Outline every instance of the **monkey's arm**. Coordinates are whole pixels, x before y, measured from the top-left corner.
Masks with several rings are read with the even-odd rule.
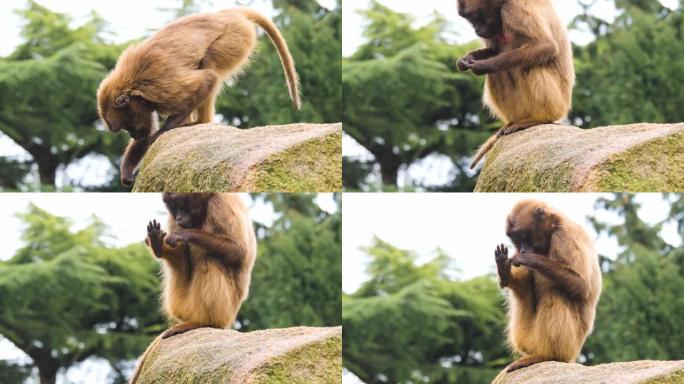
[[[551,41],[542,41],[536,42],[531,42],[519,48],[505,52],[490,58],[473,62],[470,64],[470,68],[474,73],[478,75],[510,70],[517,67],[529,68],[547,63],[558,54],[558,47]]]
[[[167,239],[168,242],[173,245],[175,241],[181,240],[187,243],[199,246],[210,252],[221,256],[229,266],[238,266],[243,262],[245,254],[245,249],[236,241],[223,237],[217,236],[208,232],[196,229],[185,229],[169,235]]]
[[[139,140],[131,140],[128,145],[124,153],[120,167],[121,179],[121,183],[126,186],[132,185],[135,180],[133,176],[133,172],[140,162],[149,148],[152,142],[149,137]]]
[[[581,301],[587,297],[588,291],[588,286],[585,280],[574,270],[568,266],[558,262],[551,260],[546,256],[532,253],[519,253],[511,258],[511,262],[515,267],[523,265],[540,273],[546,277],[556,285],[556,287],[566,294],[570,298],[574,300]]]

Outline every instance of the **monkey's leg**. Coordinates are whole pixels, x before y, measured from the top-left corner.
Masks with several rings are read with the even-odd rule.
[[[577,300],[582,300],[587,296],[588,288],[587,282],[578,273],[568,266],[552,260],[543,255],[526,253],[522,254],[516,254],[511,260],[514,266],[523,265],[540,273],[545,276],[559,289],[572,299]]]
[[[123,156],[120,168],[121,178],[121,183],[126,186],[131,186],[135,180],[133,173],[149,148],[151,144],[150,137],[139,140],[130,140]]]
[[[214,71],[206,69],[208,70],[202,70],[202,75],[197,78],[194,83],[187,84],[190,89],[197,89],[193,93],[191,99],[186,101],[186,106],[175,114],[168,116],[162,128],[152,136],[152,142],[156,141],[161,134],[181,126],[190,116],[197,106],[206,101],[206,100],[218,86],[219,78]]]
[[[528,121],[523,121],[511,124],[510,124],[500,129],[497,135],[499,137],[512,134],[526,129],[534,126],[546,124],[551,124],[551,121],[540,122]]]
[[[513,371],[534,365],[534,364],[546,361],[552,361],[552,360],[540,356],[536,356],[532,355],[533,356],[527,356],[517,360],[510,364],[506,369],[507,372],[513,372]]]
[[[208,326],[197,323],[191,322],[185,322],[174,325],[163,333],[162,339],[164,339],[177,335],[187,332],[194,329],[207,327]]]

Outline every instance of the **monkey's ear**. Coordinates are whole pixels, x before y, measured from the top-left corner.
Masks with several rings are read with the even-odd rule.
[[[534,211],[536,215],[540,217],[544,217],[546,214],[545,210],[541,207],[536,207]]]
[[[126,94],[120,94],[115,100],[115,107],[120,108],[121,108],[127,105],[130,101],[130,97]]]

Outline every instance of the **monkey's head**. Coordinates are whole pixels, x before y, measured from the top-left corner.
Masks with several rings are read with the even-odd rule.
[[[501,8],[503,4],[504,0],[458,0],[458,14],[470,22],[478,36],[485,39],[491,39],[501,35],[502,31]]]
[[[139,91],[128,89],[121,89],[121,87],[116,85],[118,82],[116,73],[112,72],[100,85],[97,96],[98,104],[98,112],[108,129],[112,132],[117,132],[123,129],[129,132],[132,138],[136,140],[142,139],[150,135],[157,123],[157,119],[154,105],[143,97]]]
[[[192,228],[200,228],[204,223],[207,213],[207,207],[209,200],[213,195],[212,193],[163,193],[163,200],[169,212],[180,227],[185,229]]]
[[[544,255],[548,255],[551,245],[551,241],[552,235],[560,225],[560,216],[556,213],[547,205],[541,201],[529,200],[524,200],[515,205],[507,220],[506,234],[510,238],[517,250],[521,253],[525,253],[530,252]]]

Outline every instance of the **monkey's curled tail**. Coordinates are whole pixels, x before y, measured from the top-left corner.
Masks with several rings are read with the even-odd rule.
[[[474,159],[470,165],[470,169],[474,169],[478,164],[483,157],[489,152],[498,140],[498,136],[499,135],[495,134],[489,138],[480,148],[476,154]]]
[[[244,7],[238,7],[233,10],[242,14],[248,19],[263,28],[277,49],[283,68],[287,82],[289,93],[295,108],[298,110],[301,108],[301,104],[299,88],[299,79],[295,67],[294,62],[286,42],[282,35],[276,26],[271,20],[259,13],[251,9]]]
[[[136,368],[135,372],[129,384],[136,384],[138,380],[140,374],[150,352],[156,348],[162,339],[164,333],[162,333],[153,340],[142,355],[140,362]]]

